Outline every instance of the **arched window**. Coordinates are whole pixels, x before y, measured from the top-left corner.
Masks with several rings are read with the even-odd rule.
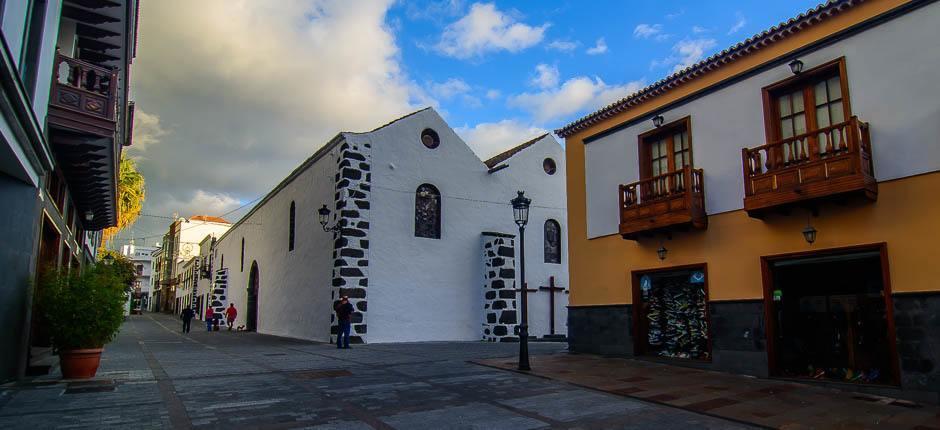
[[[441,235],[441,194],[435,186],[428,184],[422,184],[416,189],[415,204],[415,236],[427,238],[440,239]]]
[[[552,219],[545,220],[544,229],[544,259],[545,263],[550,263],[561,264],[561,231],[559,223]]]
[[[241,246],[240,267],[240,271],[243,272],[244,270],[244,265],[245,245],[245,241],[244,236],[241,241]]]
[[[290,205],[289,216],[289,251],[293,251],[295,242],[295,202],[292,201]]]

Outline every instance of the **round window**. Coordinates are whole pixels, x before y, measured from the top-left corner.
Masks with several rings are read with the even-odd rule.
[[[421,136],[421,141],[423,145],[430,149],[437,148],[440,144],[440,139],[437,133],[429,128],[422,131]]]
[[[551,175],[555,174],[557,167],[556,169],[556,164],[554,160],[550,158],[546,158],[543,162],[543,168],[545,172],[549,175]]]

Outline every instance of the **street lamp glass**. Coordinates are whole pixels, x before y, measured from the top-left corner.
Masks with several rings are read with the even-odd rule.
[[[327,224],[329,215],[331,211],[327,208],[326,204],[323,204],[321,208],[318,211],[318,216],[320,224],[324,226]]]
[[[527,224],[529,207],[531,203],[531,199],[525,197],[523,191],[518,191],[517,197],[511,200],[514,213],[514,218],[517,225],[523,227]]]
[[[802,232],[804,238],[809,244],[813,244],[815,242],[817,234],[817,230],[811,225],[807,225]]]

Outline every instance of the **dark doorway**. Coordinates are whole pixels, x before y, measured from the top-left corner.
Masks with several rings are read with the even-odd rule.
[[[671,358],[702,360],[710,360],[709,328],[707,302],[708,298],[705,267],[696,265],[633,273],[634,291],[634,300],[637,310],[634,314],[636,331],[635,347],[638,354]]]
[[[256,261],[252,263],[249,276],[247,300],[247,315],[246,330],[251,331],[257,331],[258,316],[260,275],[257,262]]]
[[[890,294],[887,275],[887,260],[883,245],[764,259],[765,283],[765,301],[768,311],[771,373],[777,376],[866,384],[897,384],[896,357]]]

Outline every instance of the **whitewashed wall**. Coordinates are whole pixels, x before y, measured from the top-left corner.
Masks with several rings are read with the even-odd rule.
[[[481,231],[517,233],[509,201],[523,188],[536,204],[558,209],[533,208],[527,244],[527,258],[530,288],[548,283],[548,275],[557,273],[559,286],[567,283],[567,254],[563,252],[563,265],[542,264],[542,224],[549,215],[560,222],[565,238],[564,169],[563,149],[550,137],[509,159],[510,167],[492,174],[473,152],[433,110],[425,110],[372,133],[359,136],[372,142],[373,176],[369,305],[369,342],[388,342],[428,340],[480,340],[483,320],[482,262],[480,256]],[[414,237],[414,191],[423,183],[433,184],[442,194],[442,239]],[[530,314],[531,333],[540,335],[548,332],[547,292],[533,293]],[[420,141],[420,133],[429,126],[439,134],[442,143],[435,149],[427,149]],[[546,153],[552,153],[560,170],[553,176],[546,175],[541,167]],[[558,331],[564,333],[563,310],[568,298],[563,294],[558,297]],[[540,305],[542,295],[546,305]]]
[[[813,52],[799,56],[808,69],[845,55],[852,111],[859,119],[870,123],[875,173],[880,182],[940,170],[940,146],[937,142],[940,126],[940,87],[936,83],[937,71],[940,67],[940,50],[935,46],[940,37],[940,4],[934,3]],[[668,122],[690,115],[694,166],[705,170],[706,211],[710,214],[742,209],[744,196],[741,148],[758,146],[765,143],[761,88],[792,76],[786,64],[768,70],[665,112],[660,112]],[[587,144],[585,149],[588,237],[616,234],[618,230],[617,185],[638,181],[637,136],[652,128],[651,121],[643,121]]]
[[[316,211],[324,204],[331,206],[333,199],[335,165],[335,151],[327,151],[320,158],[242,220],[221,238],[216,247],[215,268],[229,267],[229,301],[234,302],[238,311],[237,325],[247,325],[247,289],[252,262],[257,261],[260,277],[258,332],[267,334],[321,341],[328,341],[331,309],[330,290],[332,263],[332,235],[321,230]],[[288,252],[289,212],[291,200],[296,204],[295,249]],[[245,238],[245,257],[243,270],[240,263],[241,238]]]

